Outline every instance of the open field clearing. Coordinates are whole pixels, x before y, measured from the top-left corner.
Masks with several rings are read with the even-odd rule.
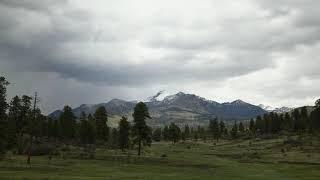
[[[178,179],[276,179],[320,179],[320,154],[319,143],[315,140],[309,140],[309,145],[307,144],[295,147],[290,145],[285,145],[280,137],[279,139],[259,140],[220,141],[219,143],[205,142],[182,142],[174,145],[166,142],[162,142],[154,143],[151,148],[145,149],[142,157],[135,156],[133,151],[128,154],[117,150],[111,150],[97,149],[95,160],[81,159],[81,149],[72,147],[62,155],[55,156],[50,161],[48,156],[42,156],[32,157],[32,161],[31,166],[26,165],[26,156],[7,155],[5,160],[0,162],[0,178],[3,179]]]

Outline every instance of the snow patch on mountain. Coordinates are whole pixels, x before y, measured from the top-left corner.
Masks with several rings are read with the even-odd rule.
[[[259,105],[258,106],[265,110],[269,112],[284,113],[292,111],[294,108],[288,107],[283,107],[285,106],[278,108],[276,108],[269,106],[261,104]]]
[[[164,90],[162,90],[156,93],[156,94],[152,96],[147,98],[146,102],[152,102],[163,101],[165,97],[167,97],[169,94]]]

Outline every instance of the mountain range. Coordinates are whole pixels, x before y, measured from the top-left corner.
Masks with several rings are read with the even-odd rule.
[[[160,92],[150,98],[145,102],[147,105],[152,119],[148,120],[149,125],[157,126],[174,122],[178,124],[188,124],[193,125],[206,124],[209,120],[217,117],[218,118],[225,121],[246,120],[269,112],[258,106],[250,104],[241,100],[236,100],[232,102],[220,103],[203,98],[193,94],[188,94],[181,92],[163,97],[163,99],[157,98],[163,93]],[[73,109],[75,116],[79,117],[82,111],[88,114],[93,114],[98,107],[103,106],[106,108],[109,118],[109,122],[112,125],[117,123],[122,116],[127,116],[129,120],[132,120],[133,109],[137,101],[127,101],[119,99],[113,99],[106,103],[94,104],[83,104],[78,107]],[[62,112],[61,110],[57,110],[48,115],[52,118],[58,118]]]

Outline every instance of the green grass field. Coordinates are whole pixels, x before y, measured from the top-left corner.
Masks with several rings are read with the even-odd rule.
[[[214,145],[212,142],[183,142],[173,145],[167,142],[153,143],[152,147],[145,149],[143,156],[139,158],[133,155],[128,155],[119,151],[98,149],[94,160],[83,160],[76,157],[80,152],[79,148],[74,148],[64,156],[68,158],[54,157],[50,162],[47,156],[42,156],[32,157],[32,162],[31,166],[26,165],[26,156],[7,155],[6,159],[0,162],[0,179],[153,179],[163,179],[167,180],[186,179],[261,179],[273,180],[277,179],[281,180],[292,179],[312,179],[316,180],[320,179],[320,148],[318,140],[310,140],[306,143],[297,147],[289,146],[283,144],[283,139],[260,140],[250,140],[222,141]]]

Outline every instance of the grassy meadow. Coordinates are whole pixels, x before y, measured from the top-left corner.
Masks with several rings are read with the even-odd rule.
[[[85,159],[81,158],[82,150],[78,147],[69,147],[69,149],[51,159],[47,156],[33,156],[30,167],[26,163],[26,156],[18,156],[8,153],[4,160],[0,161],[0,179],[149,179],[153,180],[162,179],[170,180],[181,179],[258,179],[274,180],[299,179],[312,179],[316,180],[320,179],[320,144],[317,138],[304,137],[304,143],[299,145],[284,144],[284,138],[278,137],[279,138],[267,139],[242,140],[211,142],[213,141],[188,141],[175,144],[168,142],[154,142],[150,148],[145,148],[142,158],[135,156],[135,151],[123,152],[116,150],[97,149],[95,159]]]

